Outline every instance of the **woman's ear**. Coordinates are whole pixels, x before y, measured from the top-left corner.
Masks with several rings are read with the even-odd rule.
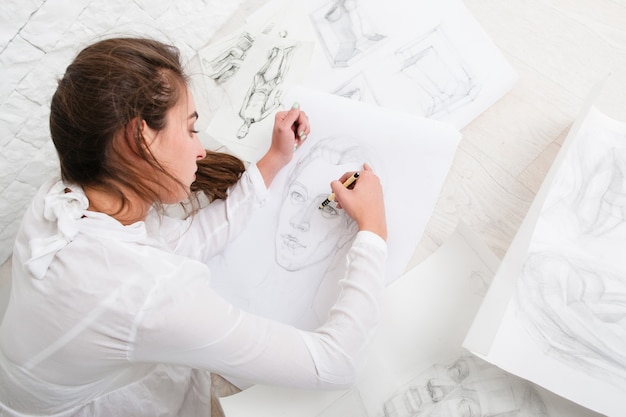
[[[145,146],[150,146],[156,138],[158,132],[154,130],[148,126],[145,120],[136,118],[136,123],[139,123],[139,129],[140,135],[143,139]]]
[[[148,126],[145,121],[137,117],[132,119],[126,126],[125,130],[124,141],[127,147],[135,154],[140,155],[144,155],[146,150],[155,138],[156,136],[156,132]]]

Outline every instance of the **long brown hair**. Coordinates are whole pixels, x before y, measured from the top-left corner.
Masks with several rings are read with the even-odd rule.
[[[144,145],[139,120],[144,120],[151,129],[158,130],[165,128],[167,112],[177,103],[186,90],[188,79],[182,68],[178,49],[155,40],[140,38],[112,38],[97,42],[83,49],[69,66],[60,80],[51,102],[50,125],[51,136],[60,160],[61,174],[64,181],[83,186],[96,187],[118,195],[122,208],[129,202],[121,189],[129,189],[145,201],[161,205],[159,189],[166,186],[156,182],[154,172],[159,172],[175,180],[158,162]],[[225,198],[229,187],[237,181],[244,169],[243,163],[234,156],[216,152],[207,152],[207,156],[198,163],[197,181],[192,185],[192,190],[204,192],[210,199]],[[148,172],[136,163],[138,157],[147,163],[153,172]]]

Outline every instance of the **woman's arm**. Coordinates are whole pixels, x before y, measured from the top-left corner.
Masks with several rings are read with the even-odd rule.
[[[345,276],[340,283],[342,291],[325,324],[315,331],[305,332],[290,326],[247,313],[232,306],[214,292],[206,278],[207,269],[197,263],[185,262],[177,272],[177,277],[167,277],[161,281],[162,285],[145,305],[140,315],[131,360],[181,364],[247,380],[252,382],[311,388],[342,388],[352,385],[355,380],[364,349],[371,337],[379,316],[378,305],[384,286],[384,265],[386,257],[386,245],[380,237],[370,232],[359,232],[348,255],[348,265]]]
[[[296,102],[289,111],[277,112],[275,119],[272,137],[272,142],[270,148],[266,154],[258,161],[257,165],[265,181],[266,186],[269,186],[278,172],[287,164],[291,161],[294,151],[305,139],[310,132],[310,128],[308,118],[304,112],[300,110],[299,106]]]
[[[240,233],[244,229],[253,212],[262,205],[267,195],[267,189],[276,175],[292,158],[294,149],[304,140],[310,131],[307,115],[295,104],[290,111],[277,112],[272,135],[272,142],[269,150],[256,164],[252,164],[237,183],[228,191],[228,197],[224,200],[216,200],[201,210],[180,227],[180,233],[177,234],[175,252],[199,260],[207,261],[221,251],[227,243]]]

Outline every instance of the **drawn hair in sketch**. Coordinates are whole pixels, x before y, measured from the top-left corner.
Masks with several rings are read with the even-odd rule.
[[[291,59],[297,45],[292,45],[284,47],[273,46],[268,53],[267,60],[254,76],[250,86],[245,96],[239,112],[239,115],[243,122],[237,133],[237,138],[242,139],[247,136],[251,125],[264,119],[277,108],[281,104],[280,97],[282,93],[281,86],[289,69]]]
[[[357,227],[353,220],[333,203],[319,210],[319,205],[330,194],[330,182],[340,177],[344,172],[361,170],[364,162],[373,166],[372,154],[364,145],[344,137],[330,137],[316,143],[305,156],[298,160],[288,177],[285,185],[275,238],[276,250],[276,262],[284,269],[294,271],[323,260],[334,254],[355,236]]]
[[[400,65],[400,73],[407,77],[420,87],[426,95],[423,105],[424,111],[424,116],[436,118],[441,114],[446,114],[463,105],[474,100],[479,93],[481,88],[475,79],[460,53],[453,48],[452,44],[448,39],[442,26],[438,26],[422,37],[397,50],[395,53]]]
[[[387,37],[375,31],[370,23],[370,19],[362,11],[358,0],[332,0],[310,15],[311,20],[323,48],[332,67],[348,67],[356,59],[369,52],[371,48],[377,45]]]
[[[577,150],[580,163],[574,164],[572,176],[576,180],[574,197],[571,201],[581,232],[596,237],[609,233],[626,223],[626,148],[610,147],[600,154],[596,151],[587,149]],[[594,157],[589,156],[593,153]]]
[[[531,335],[547,354],[585,373],[605,380],[611,379],[622,385],[626,384],[626,351],[623,344],[626,339],[626,270],[622,254],[614,248],[626,241],[626,149],[618,146],[626,137],[612,133],[604,135],[594,130],[579,138],[572,144],[544,202],[534,235],[517,284],[515,301]]]
[[[495,416],[518,417],[547,417],[549,413],[542,398],[531,384],[473,356],[462,356],[450,365],[435,364],[422,373],[384,403],[381,417],[491,417]]]
[[[545,251],[530,253],[525,262],[516,294],[516,302],[527,317],[528,328],[532,330],[534,336],[549,354],[587,373],[618,380],[622,384],[626,384],[626,352],[623,347],[626,336],[626,277],[596,265],[585,265],[585,261],[558,253]]]

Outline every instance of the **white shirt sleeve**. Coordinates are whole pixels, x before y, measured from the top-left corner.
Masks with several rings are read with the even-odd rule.
[[[137,362],[150,361],[185,365],[248,380],[253,382],[309,388],[344,388],[354,383],[364,346],[368,344],[378,320],[379,302],[384,286],[384,265],[386,257],[386,243],[378,236],[369,232],[359,232],[347,256],[346,276],[340,281],[341,293],[330,313],[328,321],[315,331],[305,332],[290,326],[247,313],[232,306],[211,289],[206,266],[198,262],[183,261],[172,276],[164,276],[152,292],[138,316],[134,339],[130,347],[130,359]]]
[[[176,253],[206,262],[223,249],[225,245],[240,233],[246,226],[251,215],[256,209],[264,204],[268,194],[263,178],[256,165],[252,163],[243,174],[239,181],[228,190],[228,197],[224,200],[216,200],[196,213],[184,222],[175,221],[175,233],[174,242],[170,243]]]

